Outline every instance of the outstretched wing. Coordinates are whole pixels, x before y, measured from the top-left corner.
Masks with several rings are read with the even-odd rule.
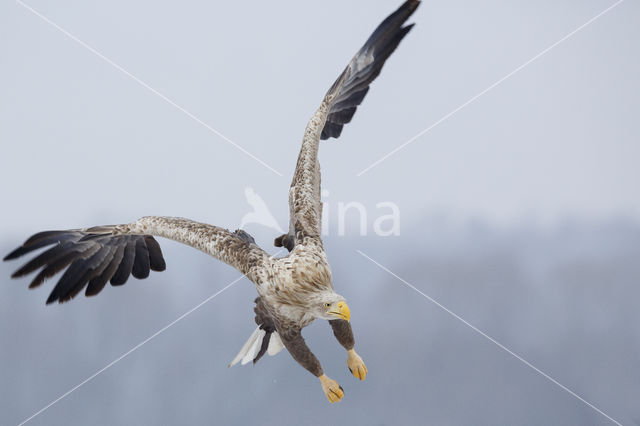
[[[371,83],[380,73],[383,65],[388,58],[395,50],[401,41],[415,24],[403,25],[414,12],[420,4],[420,0],[408,0],[380,24],[347,66],[328,92],[325,99],[329,98],[330,105],[324,126],[321,133],[321,139],[335,138],[339,137],[345,124],[350,122],[357,108],[362,102],[368,91]]]
[[[289,234],[284,235],[275,241],[276,246],[286,246],[290,251],[300,238],[296,235],[301,231],[305,235],[319,238],[321,230],[320,171],[317,155],[320,140],[339,136],[344,125],[349,122],[368,91],[370,83],[378,76],[384,63],[397,47],[400,42],[412,28],[413,24],[403,26],[419,5],[420,0],[408,0],[380,24],[363,46],[356,54],[326,94],[322,103],[306,127],[302,145],[289,194],[290,214],[290,225]]]
[[[80,230],[50,231],[41,232],[32,236],[22,245],[6,256],[4,260],[15,259],[38,249],[53,245],[17,270],[11,277],[20,277],[41,269],[28,287],[34,288],[39,286],[48,278],[66,269],[52,291],[46,303],[63,302],[70,300],[86,287],[85,295],[91,296],[99,293],[109,281],[114,286],[123,285],[131,275],[139,279],[147,278],[151,271],[163,271],[166,266],[160,246],[153,236],[161,236],[187,244],[231,265],[246,275],[254,282],[261,282],[261,268],[270,257],[254,243],[254,239],[243,231],[231,232],[225,229],[180,218],[154,217],[145,217],[131,224],[94,227]]]

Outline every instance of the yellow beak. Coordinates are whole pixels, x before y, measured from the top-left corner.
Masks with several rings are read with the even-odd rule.
[[[350,310],[346,302],[342,301],[336,305],[337,309],[338,310],[333,310],[328,312],[328,313],[338,317],[345,320],[349,322],[350,320]]]

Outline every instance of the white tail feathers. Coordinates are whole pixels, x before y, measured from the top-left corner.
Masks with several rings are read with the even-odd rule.
[[[239,352],[229,365],[229,367],[233,366],[239,362],[244,365],[254,360],[259,353],[261,348],[263,339],[267,333],[258,327],[251,335]],[[267,353],[272,356],[281,351],[284,346],[277,332],[273,332],[270,337]]]
[[[275,355],[282,350],[284,346],[277,332],[274,332],[271,336],[269,343],[268,350],[267,348],[267,353],[271,356]]]

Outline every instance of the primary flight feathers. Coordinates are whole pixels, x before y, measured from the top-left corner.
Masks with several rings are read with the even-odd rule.
[[[333,100],[320,139],[336,138],[340,136],[344,124],[350,122],[357,108],[361,103],[368,92],[370,83],[379,75],[383,65],[409,31],[410,31],[414,24],[402,26],[419,5],[419,1],[407,1],[403,5],[380,24],[347,66],[329,91],[328,95],[333,91],[337,92]]]
[[[42,284],[44,280],[71,265],[62,276],[47,300],[47,305],[57,300],[62,302],[72,298],[87,284],[85,295],[89,296],[98,294],[109,280],[115,286],[124,284],[130,275],[140,279],[148,277],[150,270],[163,271],[166,266],[159,244],[151,235],[124,235],[114,236],[111,232],[105,233],[97,232],[110,228],[101,227],[80,231],[48,231],[35,234],[20,247],[5,257],[4,261],[16,258],[32,251],[52,244],[56,244],[33,259],[15,272],[12,276],[14,278],[26,275],[42,267],[43,268],[32,281],[28,288],[35,288]]]

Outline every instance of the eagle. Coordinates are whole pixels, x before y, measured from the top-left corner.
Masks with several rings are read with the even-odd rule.
[[[331,403],[341,400],[344,394],[342,386],[325,374],[318,360],[305,343],[301,330],[318,318],[328,320],[336,338],[346,351],[348,368],[357,379],[364,380],[368,372],[366,365],[354,349],[355,341],[350,322],[350,310],[344,297],[334,291],[330,266],[321,240],[321,175],[317,157],[320,140],[339,137],[344,125],[350,122],[385,62],[415,24],[404,25],[419,5],[420,0],[407,0],[379,25],[328,90],[319,107],[307,124],[289,192],[290,221],[288,232],[275,239],[274,246],[287,248],[288,254],[283,257],[271,256],[258,246],[250,235],[242,230],[230,231],[223,228],[182,218],[147,216],[128,224],[89,227],[80,229],[45,231],[32,236],[5,257],[4,261],[15,259],[39,249],[48,247],[17,270],[11,277],[17,278],[39,270],[28,288],[38,287],[47,279],[64,270],[45,303],[67,302],[84,290],[86,296],[93,296],[101,292],[108,282],[113,286],[125,285],[130,275],[138,279],[148,278],[150,271],[164,271],[166,265],[160,246],[154,237],[163,237],[191,246],[234,267],[255,284],[258,296],[255,300],[255,322],[259,325],[229,365],[255,363],[266,353],[274,355],[284,347],[298,363],[318,378],[326,396]]]

